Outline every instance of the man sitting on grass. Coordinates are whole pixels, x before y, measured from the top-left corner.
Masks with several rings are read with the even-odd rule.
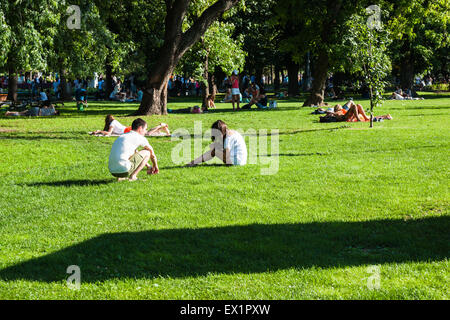
[[[157,159],[153,150],[145,136],[147,132],[147,124],[143,119],[139,118],[133,121],[130,133],[124,134],[117,138],[112,147],[109,159],[109,172],[120,181],[127,179],[131,181],[135,181],[139,172],[146,166],[148,169],[146,174],[156,174],[160,172],[157,163]],[[148,164],[149,158],[152,161],[153,167]],[[143,147],[143,150],[137,151],[138,147]]]

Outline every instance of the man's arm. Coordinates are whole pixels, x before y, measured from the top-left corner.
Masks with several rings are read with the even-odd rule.
[[[159,172],[159,170],[157,162],[157,158],[152,147],[145,146],[144,149],[149,151],[150,153],[150,159],[153,165],[152,172],[154,174],[160,173]]]

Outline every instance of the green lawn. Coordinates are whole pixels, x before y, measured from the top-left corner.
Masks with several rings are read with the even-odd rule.
[[[137,108],[136,104],[92,103],[84,113],[76,111],[73,103],[67,104],[60,118],[0,118],[0,299],[449,299],[450,253],[450,222],[449,207],[450,95],[428,94],[423,101],[387,101],[376,113],[390,113],[395,119],[375,124],[370,130],[367,123],[318,123],[318,117],[296,100],[279,101],[278,110],[232,113],[230,104],[218,104],[218,110],[202,115],[176,114],[144,118],[152,125],[167,122],[171,129],[184,128],[194,134],[194,121],[203,121],[203,132],[207,131],[214,120],[222,119],[235,129],[279,129],[280,133],[268,139],[279,139],[279,171],[274,175],[261,175],[261,169],[268,167],[264,162],[237,168],[206,164],[195,168],[183,168],[171,161],[172,150],[179,142],[166,137],[148,138],[159,159],[161,173],[155,177],[141,173],[137,182],[115,182],[107,168],[108,154],[115,138],[91,137],[86,132],[103,128],[105,114],[118,115],[123,124],[130,125],[134,118],[125,116]],[[81,270],[81,289],[68,289],[66,267],[77,264]],[[379,266],[379,289],[370,290],[367,285],[374,276],[369,270],[369,266]],[[200,102],[186,99],[169,101],[169,108],[192,106]],[[258,160],[270,160],[264,152]],[[369,101],[357,100],[367,107]]]

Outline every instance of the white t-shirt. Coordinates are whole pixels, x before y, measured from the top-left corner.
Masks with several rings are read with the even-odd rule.
[[[129,159],[135,152],[137,148],[142,147],[146,147],[151,148],[151,147],[148,141],[145,137],[134,131],[124,134],[117,138],[113,144],[109,158],[109,165],[108,165],[110,173],[123,173],[128,172],[131,168],[131,163]]]
[[[395,92],[394,94],[395,98],[395,100],[404,100],[404,97],[399,94]]]
[[[245,141],[241,134],[235,131],[230,131],[234,134],[226,136],[224,143],[224,149],[229,149],[230,157],[231,161],[233,165],[245,165],[247,162],[247,151]]]
[[[113,127],[113,129],[112,134],[117,135],[122,135],[124,132],[126,128],[126,126],[122,125],[119,121],[115,120],[113,120],[110,124],[110,128]]]

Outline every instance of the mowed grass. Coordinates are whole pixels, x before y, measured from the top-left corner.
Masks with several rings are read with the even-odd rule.
[[[367,123],[323,123],[297,100],[280,100],[278,110],[232,113],[230,104],[218,104],[218,109],[203,115],[178,114],[145,117],[151,126],[166,121],[172,130],[183,128],[192,135],[192,157],[194,141],[206,147],[209,142],[194,134],[194,121],[201,121],[204,134],[215,120],[222,119],[232,128],[245,131],[267,129],[269,134],[260,136],[260,145],[268,145],[267,149],[257,149],[259,162],[242,167],[219,166],[217,161],[194,168],[184,168],[172,161],[172,151],[182,141],[164,137],[148,138],[158,157],[161,174],[151,177],[142,172],[139,181],[116,183],[107,168],[109,151],[115,138],[91,137],[86,132],[103,128],[105,114],[112,113],[124,124],[130,125],[134,117],[127,117],[138,105],[107,102],[91,102],[86,112],[77,112],[73,103],[67,105],[59,118],[0,118],[0,299],[449,299],[450,251],[449,183],[450,119],[450,95],[429,94],[424,101],[387,101],[375,114],[391,114],[395,120],[378,123],[370,130]],[[66,268],[77,264],[81,271],[81,289],[68,289]],[[200,101],[174,99],[169,102],[169,109],[193,106]],[[270,167],[270,161],[278,161],[278,171],[272,175],[263,175],[261,171]],[[271,141],[280,143],[277,151],[271,147]],[[368,107],[368,100],[356,100]],[[279,129],[279,134],[271,134],[271,129]],[[248,143],[253,136],[248,134],[245,138]]]

